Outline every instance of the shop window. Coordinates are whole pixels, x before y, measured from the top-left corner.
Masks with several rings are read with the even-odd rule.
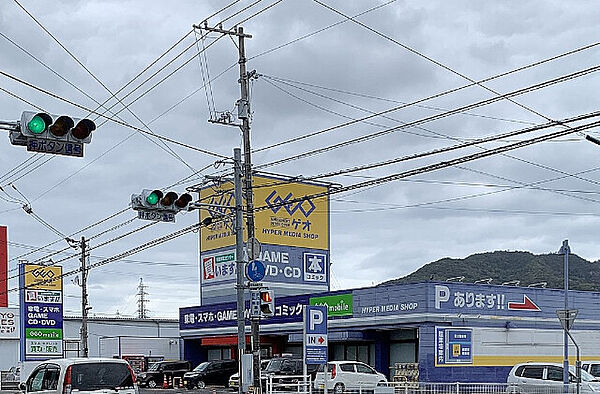
[[[228,347],[224,348],[209,348],[207,351],[207,359],[208,361],[217,360],[224,360],[231,359],[231,349]]]
[[[340,361],[359,361],[365,363],[369,365],[374,365],[375,359],[375,348],[374,344],[337,344],[333,346],[333,360]]]

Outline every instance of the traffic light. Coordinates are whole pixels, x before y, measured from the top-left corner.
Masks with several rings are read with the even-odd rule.
[[[80,143],[91,143],[91,134],[96,128],[95,123],[88,119],[81,119],[63,115],[59,116],[41,112],[24,111],[21,116],[21,123],[20,121],[21,133],[26,137]]]
[[[268,317],[273,316],[275,308],[274,303],[274,295],[273,290],[260,290],[260,311],[262,317]]]
[[[170,191],[165,194],[159,190],[142,189],[141,194],[132,194],[131,199],[132,209],[138,211],[138,218],[149,220],[153,220],[174,222],[174,215],[182,210],[186,210],[188,205],[193,199],[191,195],[186,192],[180,196],[175,192]]]

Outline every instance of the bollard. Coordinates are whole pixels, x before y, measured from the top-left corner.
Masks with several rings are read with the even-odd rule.
[[[167,389],[168,387],[167,377],[165,373],[163,380],[162,389]]]

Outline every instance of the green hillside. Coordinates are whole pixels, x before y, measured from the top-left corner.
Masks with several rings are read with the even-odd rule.
[[[518,252],[496,251],[472,255],[462,259],[445,258],[429,263],[407,276],[389,281],[383,284],[402,283],[414,283],[428,280],[443,281],[449,278],[464,276],[463,282],[470,283],[483,279],[492,278],[491,284],[501,284],[505,282],[519,280],[522,287],[533,283],[547,282],[547,288],[563,288],[563,255],[553,254],[534,255],[528,252]],[[590,262],[572,253],[569,257],[569,289],[592,291],[600,291],[600,277],[599,262]]]

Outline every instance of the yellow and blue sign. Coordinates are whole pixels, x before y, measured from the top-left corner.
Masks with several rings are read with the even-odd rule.
[[[262,243],[285,246],[325,250],[329,250],[329,200],[327,195],[315,198],[311,195],[327,193],[328,186],[255,175],[253,178],[254,202],[255,237]],[[235,245],[235,234],[226,224],[218,220],[215,224],[201,229],[201,246],[203,251],[210,251]],[[200,200],[206,203],[234,208],[233,184],[228,181],[217,186],[204,188],[200,193]],[[201,211],[201,220],[210,216],[217,217],[223,214],[231,215],[231,210],[224,208],[213,208]],[[243,239],[248,239],[246,233]]]
[[[20,329],[21,361],[41,361],[51,358],[58,358],[63,356],[63,308],[62,285],[62,266],[49,266],[30,264],[20,264],[19,268],[20,306]]]
[[[305,182],[270,176],[254,175],[253,180],[255,236],[262,246],[261,250],[254,260],[256,265],[244,270],[250,280],[263,282],[278,294],[292,295],[313,292],[320,292],[329,290],[329,210],[328,185]],[[214,219],[213,224],[201,228],[200,235],[201,257],[201,295],[203,302],[222,302],[233,301],[235,296],[231,291],[231,284],[236,281],[235,235],[230,222],[219,220],[223,215],[232,216],[234,204],[233,185],[230,181],[214,186],[206,187],[200,191],[200,201],[209,205],[209,209],[201,211],[200,221],[210,217]],[[259,264],[265,269],[256,269]],[[248,240],[245,232],[244,241]]]

